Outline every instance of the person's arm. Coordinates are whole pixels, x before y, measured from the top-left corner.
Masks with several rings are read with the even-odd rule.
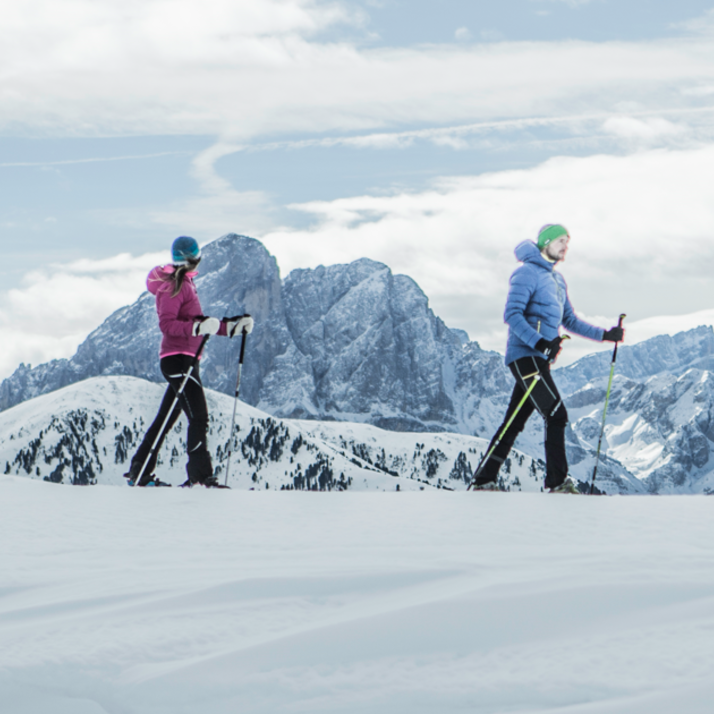
[[[514,335],[533,349],[542,337],[527,321],[525,317],[525,311],[535,289],[535,282],[528,267],[522,266],[511,275],[509,290],[504,315],[504,320],[510,327]]]
[[[563,281],[565,289],[565,296],[564,313],[562,323],[566,330],[573,333],[595,341],[602,341],[604,333],[603,329],[590,324],[578,318],[573,309],[567,293],[567,287]]]

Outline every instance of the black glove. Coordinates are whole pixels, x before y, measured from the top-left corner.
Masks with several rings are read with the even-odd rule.
[[[624,329],[619,326],[614,326],[608,330],[604,331],[603,337],[603,341],[620,342],[624,341]]]
[[[561,336],[559,336],[549,341],[542,338],[535,344],[535,349],[544,354],[549,362],[554,362],[562,349],[562,343],[565,338]]]

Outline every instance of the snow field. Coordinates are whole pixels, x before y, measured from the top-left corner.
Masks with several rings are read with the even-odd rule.
[[[0,479],[0,536],[4,545],[0,573],[0,699],[7,714],[63,714],[316,713],[441,714],[445,712],[583,714],[709,712],[714,691],[714,576],[713,501],[703,497],[591,498],[541,494],[426,491],[409,493],[230,491],[168,489],[74,488],[4,475]]]

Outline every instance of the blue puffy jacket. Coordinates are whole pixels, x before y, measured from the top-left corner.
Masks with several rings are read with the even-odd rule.
[[[545,355],[535,349],[535,345],[541,338],[551,340],[558,336],[561,324],[568,331],[596,341],[602,341],[604,331],[579,319],[574,312],[567,294],[567,286],[561,274],[554,270],[554,265],[543,258],[536,244],[531,241],[524,241],[518,245],[515,251],[516,258],[523,264],[514,271],[510,279],[510,287],[503,320],[510,326],[505,359],[507,365],[519,358],[530,356],[545,358]]]

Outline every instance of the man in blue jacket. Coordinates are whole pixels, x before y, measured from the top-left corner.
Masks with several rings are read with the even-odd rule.
[[[504,317],[509,329],[505,361],[517,381],[503,423],[492,440],[489,449],[494,444],[518,406],[535,376],[541,376],[492,455],[475,474],[475,489],[480,490],[498,490],[498,471],[534,409],[538,411],[545,421],[546,488],[553,492],[578,493],[577,486],[569,476],[565,445],[565,431],[568,415],[550,372],[550,365],[560,352],[562,339],[558,331],[561,325],[568,331],[593,340],[618,342],[623,340],[624,330],[617,326],[607,331],[584,322],[577,317],[568,298],[566,284],[561,274],[555,270],[555,265],[566,257],[570,237],[565,227],[558,224],[548,224],[541,229],[536,243],[525,241],[517,245],[515,256],[523,264],[512,273]]]

